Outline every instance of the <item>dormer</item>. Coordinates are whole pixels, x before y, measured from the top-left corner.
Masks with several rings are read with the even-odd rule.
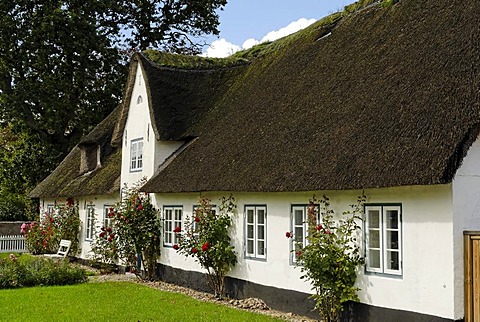
[[[82,175],[86,173],[90,172],[101,166],[101,150],[99,145],[94,143],[84,143],[78,146],[81,151],[80,166],[80,174]]]

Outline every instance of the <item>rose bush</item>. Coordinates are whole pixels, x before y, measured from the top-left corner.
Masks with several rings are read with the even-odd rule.
[[[236,254],[229,235],[229,231],[232,224],[232,218],[236,209],[235,200],[232,195],[227,198],[221,198],[221,205],[217,213],[211,203],[210,199],[199,197],[199,205],[195,210],[194,219],[187,218],[184,225],[185,229],[182,233],[180,226],[175,229],[180,243],[173,245],[173,248],[186,256],[192,256],[207,272],[207,280],[209,285],[216,296],[220,298],[224,296],[224,280],[226,275],[237,262]]]
[[[301,278],[310,282],[315,293],[312,296],[316,303],[315,307],[319,312],[323,321],[339,321],[341,311],[348,300],[358,301],[357,291],[359,290],[355,285],[358,269],[364,261],[360,254],[360,248],[357,238],[357,233],[360,229],[358,222],[362,221],[363,207],[366,197],[363,195],[357,198],[357,203],[351,206],[351,210],[343,212],[343,218],[337,222],[334,220],[335,214],[330,207],[329,199],[325,196],[319,201],[314,197],[309,203],[307,220],[308,232],[305,245],[296,242],[296,253],[297,263],[303,274]],[[293,233],[287,231],[286,238],[294,238]],[[320,210],[321,225],[316,221]]]

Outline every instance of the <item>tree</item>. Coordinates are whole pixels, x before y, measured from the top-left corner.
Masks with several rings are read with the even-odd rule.
[[[77,142],[119,104],[127,70],[126,63],[132,51],[153,47],[176,52],[199,52],[200,45],[191,40],[190,35],[218,34],[219,21],[216,9],[223,9],[227,0],[139,0],[127,1],[105,0],[17,0],[13,1],[0,1],[0,120],[37,139],[51,150],[51,154],[56,156],[55,163],[59,162]]]

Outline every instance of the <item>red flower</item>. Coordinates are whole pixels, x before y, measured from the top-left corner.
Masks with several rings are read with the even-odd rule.
[[[112,242],[113,239],[110,237],[106,240],[108,240],[108,242]]]
[[[209,244],[210,243],[206,242],[202,245],[202,251],[207,251],[209,248]]]
[[[324,227],[321,225],[319,225],[316,227],[317,231],[319,231]]]
[[[114,210],[113,206],[112,208],[111,206],[109,209],[110,212],[113,212]]]
[[[143,210],[143,206],[141,205],[140,205],[136,208],[140,211]]]
[[[108,218],[112,218],[114,215],[113,211],[108,213]]]
[[[72,206],[74,203],[74,199],[72,197],[68,197],[70,198],[67,198],[66,203],[68,207]]]
[[[111,227],[107,227],[105,230],[109,233],[113,232],[112,231]]]
[[[181,231],[181,227],[179,226],[177,226],[174,230],[175,233],[180,233]]]
[[[200,219],[197,215],[194,219],[194,221],[198,223],[199,221],[200,223]]]
[[[117,213],[116,216],[119,220],[121,216],[120,213]]]
[[[329,230],[325,230],[325,234],[330,234]]]
[[[174,244],[173,247],[174,250],[178,250],[179,248],[178,244]]]
[[[105,231],[101,232],[99,236],[102,237],[103,237],[107,234],[104,232]]]
[[[109,236],[111,238],[113,238],[115,236],[112,232]]]
[[[191,250],[192,253],[194,254],[198,252],[197,248],[193,247]]]
[[[299,251],[296,252],[296,256],[299,257],[301,257],[302,253],[303,252],[299,250]]]
[[[292,233],[287,231],[285,234],[286,238],[291,238],[292,237]]]

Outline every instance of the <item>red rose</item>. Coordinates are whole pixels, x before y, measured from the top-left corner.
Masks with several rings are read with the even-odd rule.
[[[173,247],[174,250],[178,250],[179,248],[178,244],[174,244]]]
[[[325,234],[329,234],[331,233],[327,230],[326,229]]]
[[[120,213],[117,213],[116,216],[118,219],[121,217]]]
[[[141,205],[140,205],[136,208],[140,211],[143,210],[143,206]]]
[[[318,225],[316,228],[318,232],[320,230],[324,227],[322,225]]]
[[[109,238],[113,238],[115,236],[112,232],[109,236],[111,237]]]
[[[109,227],[107,227],[106,230],[109,234],[110,233],[112,232],[112,229]]]
[[[108,242],[112,242],[113,239],[110,237],[106,240],[108,240]]]
[[[108,218],[112,218],[114,215],[114,213],[113,212],[109,212],[108,214]]]
[[[302,251],[297,251],[296,254],[297,257],[301,257],[302,253]]]
[[[200,223],[200,219],[197,215],[194,219],[194,221],[198,223],[199,221]]]
[[[285,235],[287,238],[291,238],[292,236],[291,232],[286,232]]]
[[[102,237],[103,237],[107,234],[105,232],[101,232],[99,236]]]
[[[193,254],[197,253],[198,249],[197,251],[197,248],[193,247],[191,250],[191,251]]]
[[[174,230],[175,233],[180,233],[181,231],[181,227],[179,226],[177,226]]]
[[[210,243],[206,242],[202,245],[202,251],[207,251],[209,248],[209,244]]]

